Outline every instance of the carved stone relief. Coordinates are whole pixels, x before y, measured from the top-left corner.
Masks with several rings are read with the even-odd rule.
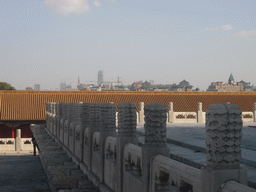
[[[242,111],[238,107],[237,105],[233,104],[212,104],[206,111],[206,135],[207,165],[213,167],[221,168],[222,167],[239,167],[241,158],[241,150],[242,128],[242,122],[241,115]]]
[[[120,103],[118,106],[118,135],[126,136],[130,136],[134,137],[136,133],[136,107],[134,103]]]
[[[144,110],[145,112],[145,144],[154,144],[152,145],[166,143],[166,107],[164,104],[160,104],[156,103],[157,104],[152,103],[147,105],[146,106]]]

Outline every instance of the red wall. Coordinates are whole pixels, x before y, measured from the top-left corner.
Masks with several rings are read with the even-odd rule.
[[[30,129],[30,124],[21,124],[21,125],[16,127],[15,129],[14,127],[14,137],[16,137],[16,129],[21,129],[21,138],[30,138],[32,137],[32,133]],[[12,138],[12,127],[10,127],[4,124],[0,124],[0,138]]]

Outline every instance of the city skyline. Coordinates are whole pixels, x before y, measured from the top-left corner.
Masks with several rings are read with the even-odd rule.
[[[42,90],[46,89],[53,90],[59,87],[60,82],[70,83],[76,88],[78,75],[82,83],[90,81],[97,81],[97,72],[103,69],[105,81],[116,81],[119,76],[127,86],[135,81],[153,79],[156,84],[168,84],[177,83],[184,79],[202,90],[206,90],[210,83],[216,81],[226,82],[231,72],[236,80],[242,80],[256,84],[255,70],[256,52],[256,16],[255,11],[256,1],[248,0],[242,2],[238,1],[213,2],[209,0],[194,3],[188,0],[174,1],[139,1],[132,0],[128,2],[123,0],[108,1],[100,0],[46,0],[38,2],[31,1],[19,2],[1,1],[0,5],[1,9],[0,16],[1,25],[0,30],[0,60],[1,72],[0,81],[9,83],[19,90],[35,84],[40,84]]]

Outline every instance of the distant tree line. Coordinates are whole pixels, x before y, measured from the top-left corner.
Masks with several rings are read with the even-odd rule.
[[[5,82],[0,82],[0,90],[16,90],[14,87],[9,84]]]

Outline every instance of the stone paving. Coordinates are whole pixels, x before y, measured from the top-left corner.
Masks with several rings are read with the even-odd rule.
[[[167,144],[170,149],[170,153],[173,158],[179,161],[199,168],[202,166],[206,165],[206,161],[205,150],[206,146],[205,141],[205,124],[203,123],[188,124],[182,123],[184,124],[173,123],[175,124],[167,124],[167,139],[169,139],[173,142]],[[256,122],[249,123],[244,123],[242,130],[242,157],[244,162],[249,161],[249,165],[241,162],[241,167],[247,170],[248,184],[252,187],[256,188],[256,139],[255,141],[256,135]],[[138,124],[137,129],[138,132],[144,133],[144,124]],[[139,133],[139,142],[144,143],[144,137]],[[178,141],[178,144],[173,144]],[[250,164],[254,164],[252,166]]]
[[[41,164],[39,156],[34,156],[30,153],[26,154],[22,153],[18,153],[14,154],[0,154],[0,191],[3,192],[46,192],[50,191],[48,184],[46,175]]]

